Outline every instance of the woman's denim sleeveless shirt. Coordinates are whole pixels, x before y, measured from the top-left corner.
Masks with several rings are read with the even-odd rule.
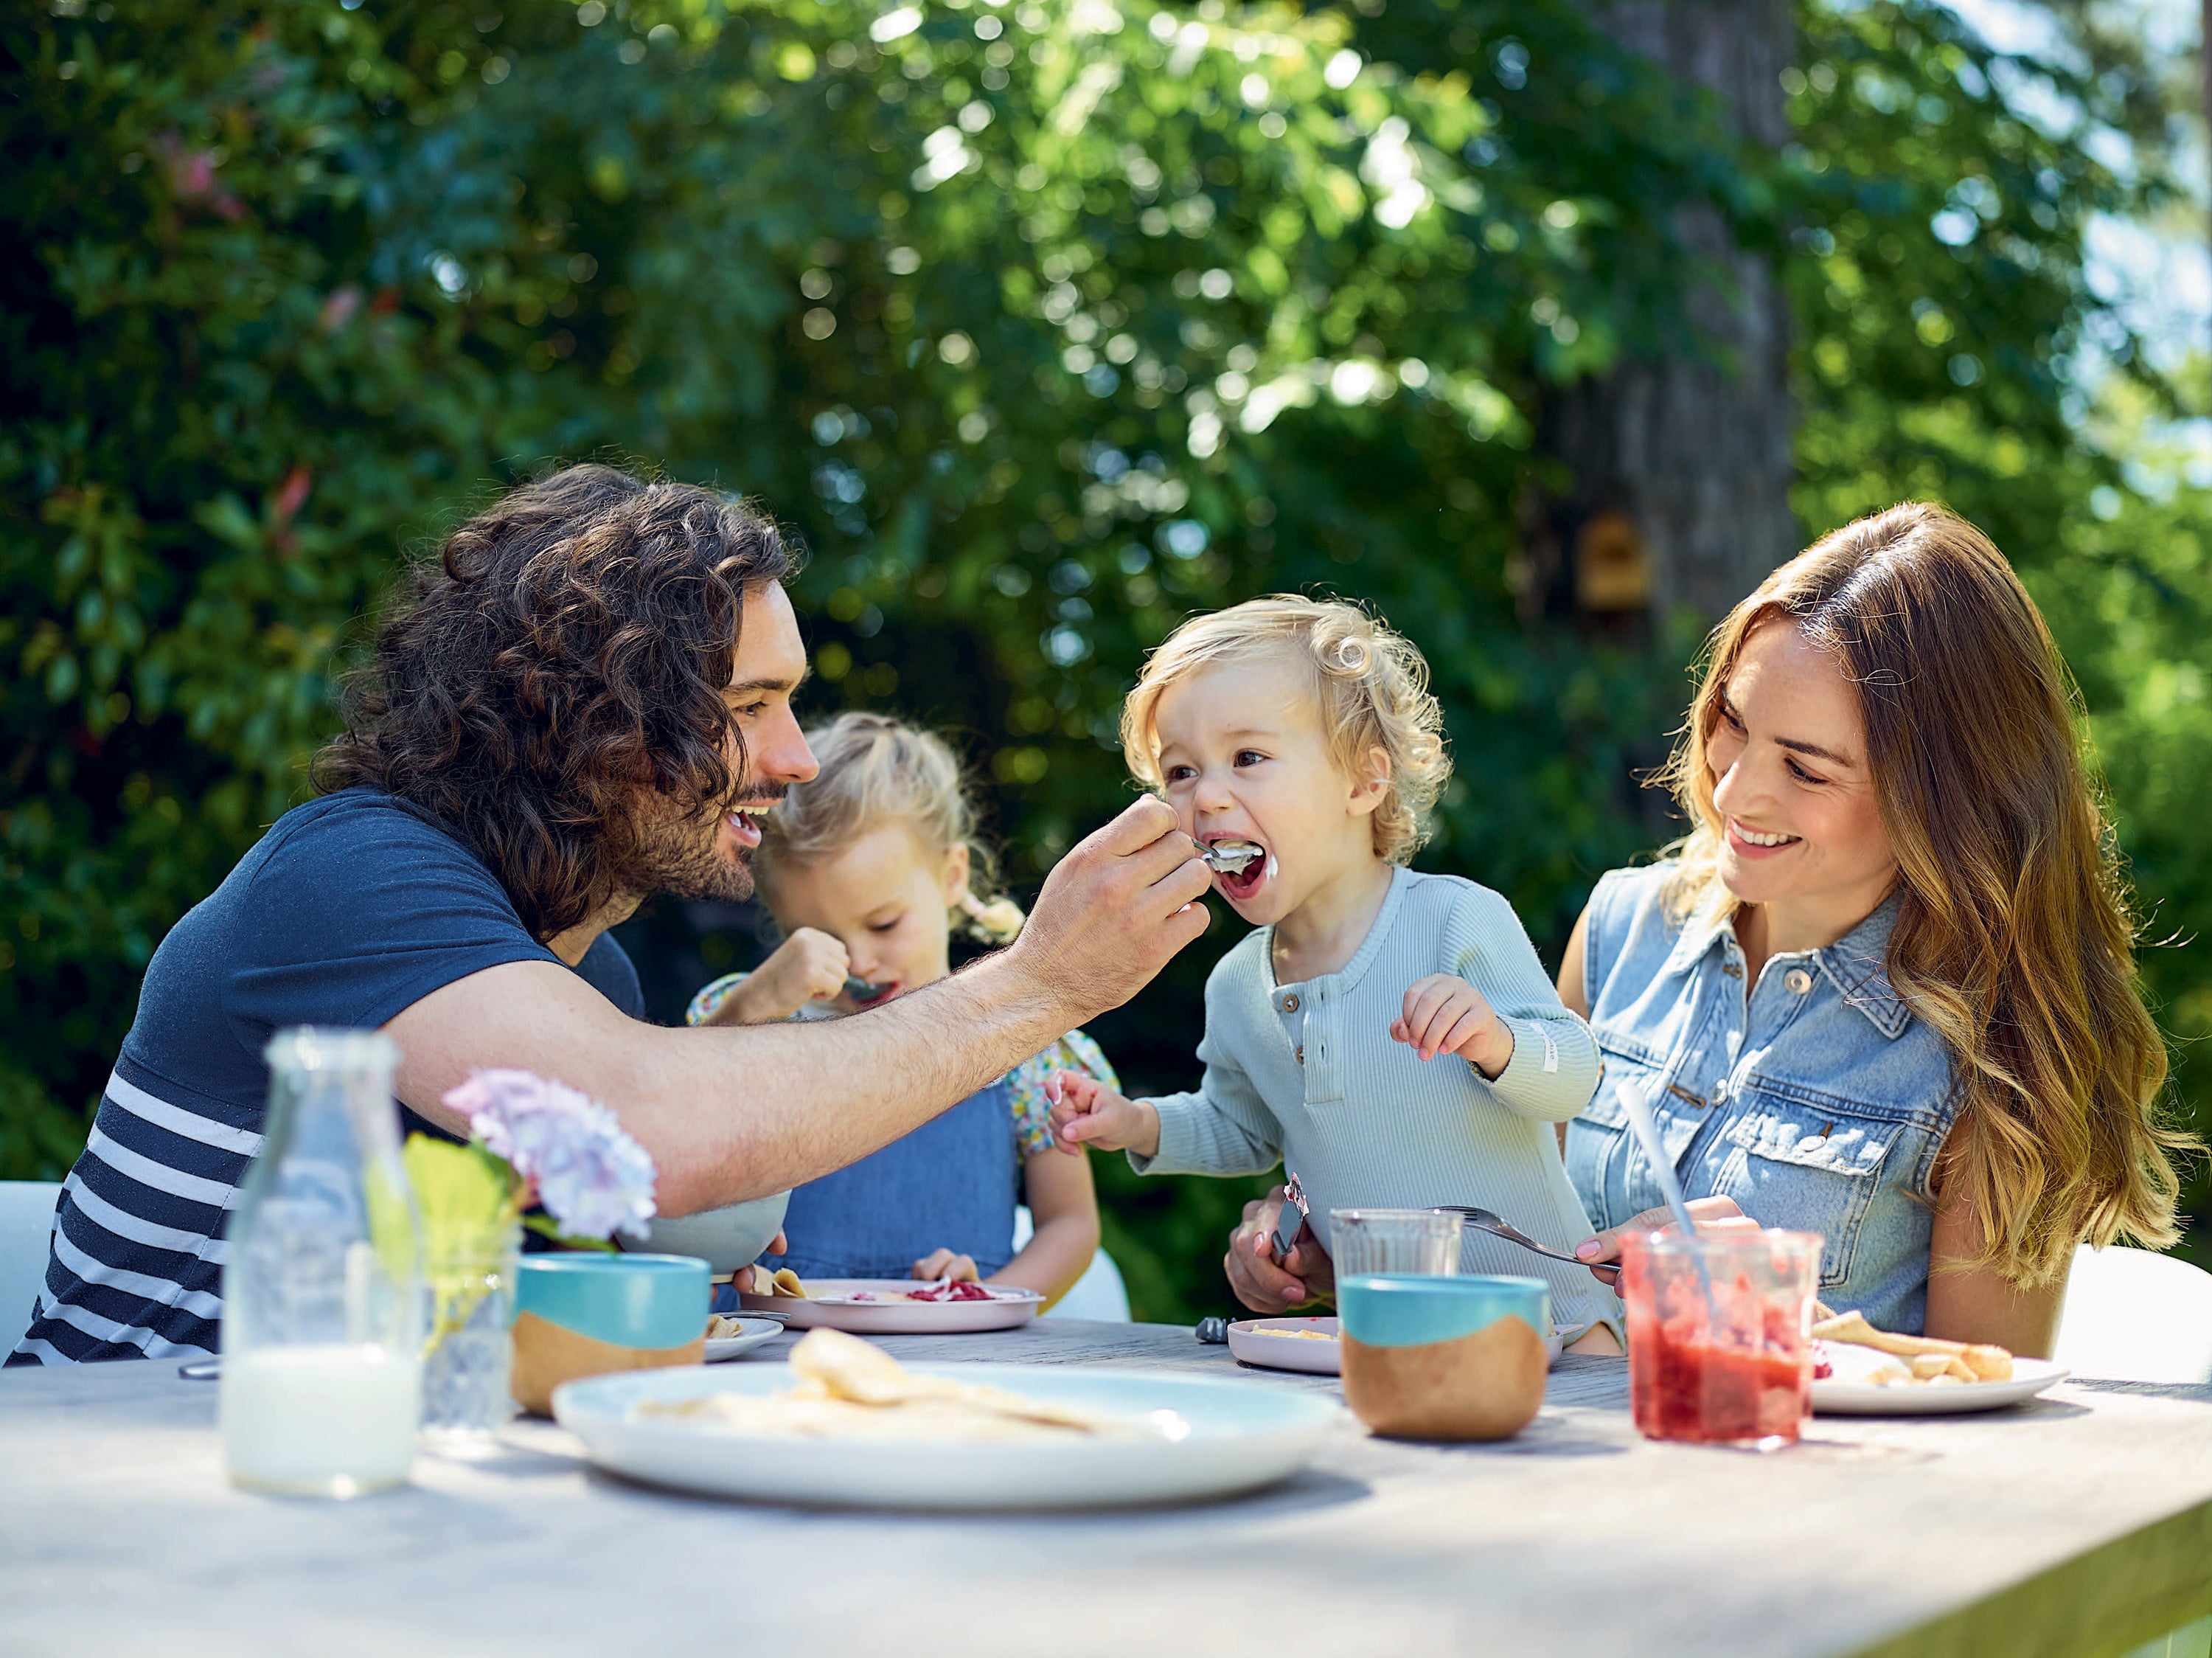
[[[1893,899],[1833,946],[1771,957],[1747,993],[1745,960],[1730,922],[1695,917],[1680,924],[1668,917],[1660,893],[1674,863],[1607,873],[1589,901],[1584,963],[1585,984],[1604,1070],[1592,1104],[1568,1126],[1567,1171],[1597,1227],[1613,1227],[1665,1202],[1618,1100],[1624,1085],[1644,1087],[1686,1196],[1727,1195],[1760,1223],[1823,1234],[1820,1298],[1838,1309],[1859,1308],[1877,1326],[1912,1334],[1923,1330],[1932,1221],[1929,1186],[1933,1167],[1957,1109],[1953,1064],[1937,1033],[1911,1014],[1893,990],[1883,966],[1896,905]]]

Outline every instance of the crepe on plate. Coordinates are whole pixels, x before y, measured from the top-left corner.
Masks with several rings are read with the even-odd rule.
[[[1849,1366],[1854,1374],[1835,1379],[1874,1386],[1945,1385],[2008,1381],[2013,1376],[2013,1354],[2002,1347],[1897,1334],[1874,1327],[1861,1314],[1856,1311],[1820,1318],[1809,1332],[1816,1341],[1870,1350],[1881,1358]]]
[[[879,1348],[838,1330],[813,1329],[793,1349],[789,1365],[800,1380],[798,1387],[769,1396],[726,1392],[678,1402],[645,1401],[635,1408],[639,1418],[682,1418],[718,1431],[747,1435],[915,1442],[1054,1441],[1107,1437],[1158,1437],[1154,1426],[1019,1395],[994,1387],[910,1372]]]
[[[739,1270],[736,1276],[744,1292],[760,1295],[808,1299],[808,1292],[803,1282],[794,1271],[787,1267],[777,1269],[772,1273],[765,1267],[757,1264]]]

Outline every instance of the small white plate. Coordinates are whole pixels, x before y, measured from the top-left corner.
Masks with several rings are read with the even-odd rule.
[[[742,1310],[783,1314],[788,1328],[830,1327],[863,1335],[960,1333],[1007,1329],[1031,1320],[1041,1311],[1044,1298],[1034,1290],[988,1286],[989,1300],[929,1302],[908,1301],[903,1295],[922,1285],[911,1279],[867,1280],[821,1279],[807,1282],[807,1298],[740,1294]],[[863,1295],[884,1298],[861,1301]]]
[[[1261,1367],[1308,1374],[1341,1375],[1338,1319],[1331,1317],[1246,1320],[1230,1324],[1228,1342],[1231,1353],[1243,1362]],[[1556,1332],[1546,1338],[1547,1362],[1555,1363],[1562,1354],[1564,1341]],[[1313,1336],[1297,1335],[1299,1329],[1320,1332]]]
[[[1257,1319],[1237,1321],[1229,1325],[1228,1343],[1231,1354],[1243,1362],[1265,1368],[1302,1373],[1334,1375],[1341,1373],[1338,1319],[1332,1317]],[[1297,1331],[1313,1331],[1314,1335],[1299,1335]]]
[[[704,1360],[708,1364],[733,1359],[763,1346],[783,1332],[783,1326],[775,1320],[739,1318],[740,1332],[734,1335],[707,1338],[705,1344]]]
[[[1070,1365],[975,1363],[910,1366],[916,1372],[986,1383],[1033,1397],[1170,1426],[1176,1437],[936,1443],[820,1439],[736,1433],[682,1419],[631,1417],[642,1401],[682,1401],[725,1391],[768,1395],[795,1385],[788,1365],[763,1363],[710,1370],[696,1367],[621,1373],[563,1384],[552,1399],[557,1421],[581,1438],[592,1461],[616,1472],[647,1483],[735,1497],[809,1506],[959,1509],[1068,1509],[1195,1501],[1261,1488],[1301,1470],[1344,1411],[1330,1396],[1239,1381]]]
[[[1883,1387],[1832,1377],[1811,1382],[1811,1405],[1816,1414],[1911,1416],[1971,1412],[1996,1409],[2021,1403],[2046,1390],[2071,1374],[2068,1367],[2049,1361],[2016,1357],[2010,1381],[1940,1385],[1914,1384]]]

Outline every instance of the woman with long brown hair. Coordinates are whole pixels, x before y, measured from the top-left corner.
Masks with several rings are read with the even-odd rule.
[[[1667,777],[1692,827],[1664,862],[1606,875],[1571,936],[1559,988],[1597,1033],[1606,1070],[1592,1104],[1567,1130],[1569,1172],[1602,1234],[1581,1250],[1593,1262],[1614,1259],[1620,1231],[1654,1222],[1662,1194],[1622,1112],[1623,1089],[1644,1092],[1685,1187],[1705,1213],[1823,1232],[1822,1298],[1887,1327],[2048,1353],[2075,1247],[2125,1236],[2156,1248],[2175,1238],[2176,1160],[2194,1143],[2159,1120],[2167,1054],[2137,985],[2126,887],[2078,738],[2079,704],[2040,613],[1996,548],[1974,527],[1938,506],[1909,503],[1838,529],[1776,571],[1720,625]]]

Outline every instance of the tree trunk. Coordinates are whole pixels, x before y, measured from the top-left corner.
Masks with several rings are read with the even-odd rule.
[[[1770,257],[1737,248],[1717,211],[1694,205],[1680,211],[1677,232],[1692,256],[1725,269],[1731,281],[1693,291],[1687,306],[1700,347],[1681,358],[1629,355],[1611,375],[1565,390],[1547,411],[1547,449],[1566,463],[1575,480],[1565,499],[1541,503],[1531,539],[1531,585],[1587,613],[1649,608],[1662,616],[1684,606],[1706,622],[1718,618],[1800,546],[1790,502],[1794,415],[1787,373],[1788,302]],[[1658,62],[1680,78],[1717,94],[1737,131],[1755,145],[1777,149],[1790,138],[1778,76],[1796,54],[1788,0],[1626,0],[1597,9],[1598,23],[1618,41]]]

